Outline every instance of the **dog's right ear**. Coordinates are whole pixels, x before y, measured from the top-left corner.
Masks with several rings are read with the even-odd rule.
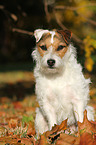
[[[34,31],[34,35],[36,39],[36,43],[39,41],[44,33],[48,33],[50,31],[41,29],[37,29]]]
[[[60,33],[67,44],[69,43],[72,36],[72,32],[69,30],[57,30],[58,33]]]

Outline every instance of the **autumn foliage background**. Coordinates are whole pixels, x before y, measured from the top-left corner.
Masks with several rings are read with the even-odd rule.
[[[73,45],[77,48],[77,57],[78,61],[82,64],[85,77],[90,77],[92,82],[90,86],[90,93],[91,101],[88,103],[93,106],[95,110],[95,121],[96,119],[96,1],[90,0],[26,0],[28,1],[20,0],[0,0],[0,138],[0,143],[4,144],[8,143],[13,144],[25,144],[47,145],[53,143],[58,145],[67,144],[78,144],[83,145],[82,140],[87,137],[89,139],[90,145],[96,142],[96,128],[93,130],[94,127],[89,128],[92,132],[90,136],[90,131],[85,131],[82,137],[83,139],[72,137],[74,136],[61,135],[62,129],[64,133],[64,131],[68,126],[64,124],[59,127],[57,126],[48,134],[45,133],[37,143],[36,138],[34,124],[35,112],[35,108],[39,105],[36,101],[36,97],[34,92],[35,80],[32,72],[35,64],[31,56],[32,51],[35,46],[35,39],[33,36],[33,31],[38,28],[51,29],[68,29],[72,31],[72,41]],[[85,126],[79,130],[79,135],[82,135],[82,131],[87,127],[92,125],[84,123]],[[88,121],[86,118],[84,122]],[[85,144],[89,145],[88,142]],[[85,113],[85,118],[87,116]],[[57,140],[59,136],[59,140]],[[69,140],[69,142],[65,143]]]
[[[85,69],[89,71],[90,72],[96,68],[96,2],[91,0],[35,0],[30,0],[26,1],[20,0],[0,0],[0,49],[0,64],[17,63],[28,62],[32,63],[32,60],[30,56],[32,50],[35,45],[35,41],[33,37],[27,34],[17,33],[12,31],[13,29],[14,28],[26,30],[32,32],[36,29],[38,28],[51,29],[68,29],[72,31],[73,35],[72,39],[72,43],[77,47],[79,61],[81,62]],[[30,71],[31,65],[29,69]]]

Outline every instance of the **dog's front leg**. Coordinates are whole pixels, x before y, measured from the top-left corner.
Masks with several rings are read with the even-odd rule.
[[[74,110],[76,121],[83,122],[83,120],[84,114],[83,116],[84,110],[84,102],[83,104],[82,100],[79,100],[76,104],[72,105],[74,106]]]
[[[57,124],[56,119],[56,114],[54,109],[52,105],[47,101],[46,102],[44,101],[40,107],[42,111],[43,115],[44,115],[48,123],[49,130],[50,130],[53,128],[51,127],[55,125],[53,124]]]

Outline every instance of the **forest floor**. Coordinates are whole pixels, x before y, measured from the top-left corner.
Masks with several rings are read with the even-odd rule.
[[[63,125],[57,126],[54,127],[51,132],[48,132],[42,135],[41,136],[39,140],[37,140],[37,136],[36,136],[34,124],[35,114],[35,110],[37,106],[39,106],[37,102],[36,101],[36,97],[34,92],[35,80],[32,72],[26,71],[15,71],[11,72],[1,72],[0,75],[0,145],[49,145],[49,144],[64,145],[62,144],[68,145],[75,144],[80,145],[80,143],[83,145],[82,140],[84,140],[80,138],[81,132],[81,130],[84,130],[84,128],[80,130],[79,135],[73,134],[75,135],[71,135],[70,131],[69,134],[64,133],[67,127],[66,122],[67,121],[63,122]],[[92,75],[86,74],[86,77],[91,77],[92,83],[90,86],[90,95],[91,99],[89,103],[90,105],[94,107],[95,111],[95,121],[96,121],[96,75]],[[86,145],[95,145],[96,141],[96,122],[91,122],[89,122],[93,125],[95,125],[95,131],[94,131],[92,126],[92,130],[88,129],[91,131],[86,131],[85,132],[89,133],[88,135],[84,134],[85,136],[84,138],[86,137],[91,138],[87,136],[89,135],[92,131],[91,143]],[[86,117],[86,112],[85,114],[85,119]],[[63,133],[61,133],[62,131],[63,129]]]

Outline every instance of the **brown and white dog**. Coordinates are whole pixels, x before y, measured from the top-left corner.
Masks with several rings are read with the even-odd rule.
[[[68,124],[69,126],[74,124],[78,121],[82,122],[83,120],[83,113],[86,108],[87,110],[87,115],[89,120],[94,120],[93,109],[92,107],[87,106],[87,103],[89,99],[89,87],[90,79],[85,79],[82,72],[82,68],[80,64],[77,63],[76,56],[76,49],[70,44],[71,32],[67,30],[63,31],[57,30],[50,31],[48,30],[39,29],[35,30],[34,35],[36,39],[36,47],[32,54],[33,57],[36,62],[36,66],[34,70],[34,74],[36,79],[36,91],[37,99],[39,103],[40,107],[36,109],[36,113],[35,126],[37,134],[41,134],[46,131],[51,129],[54,124],[59,124],[64,120],[68,118]]]

